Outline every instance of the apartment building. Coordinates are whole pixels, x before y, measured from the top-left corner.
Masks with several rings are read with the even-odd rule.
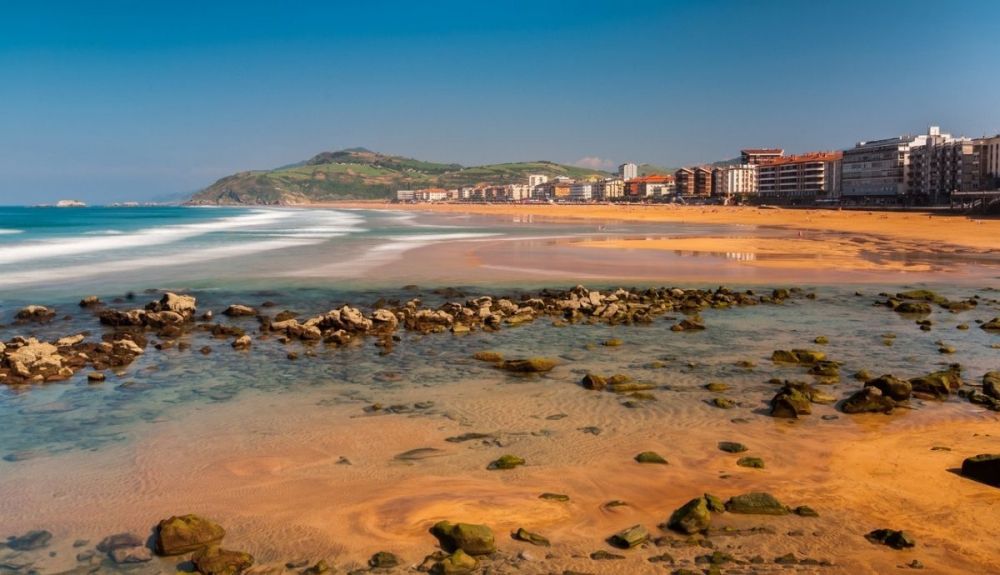
[[[595,199],[608,200],[615,200],[624,197],[624,180],[621,178],[606,178],[595,183],[594,184],[593,194]]]
[[[784,153],[784,149],[772,148],[760,148],[756,149],[747,149],[741,150],[741,164],[746,165],[755,165],[782,157]]]
[[[707,167],[699,167],[694,170],[694,195],[701,197],[708,197],[712,195],[713,186],[712,169]]]
[[[775,158],[757,166],[758,181],[757,192],[762,201],[810,201],[835,198],[840,185],[842,152],[816,152]]]
[[[675,186],[677,195],[690,197],[695,195],[695,181],[694,170],[690,168],[681,168],[674,173]]]
[[[573,201],[589,201],[593,199],[594,195],[594,190],[593,192],[594,185],[590,183],[575,183],[570,186],[569,199]]]
[[[619,177],[626,181],[637,178],[638,176],[638,165],[634,163],[628,162],[630,163],[625,163],[619,166],[618,171]]]
[[[983,189],[992,190],[1000,189],[1000,134],[990,137],[985,137],[973,140],[980,158],[980,185]]]
[[[528,177],[528,186],[532,189],[536,187],[544,184],[548,182],[550,178],[546,175],[536,174],[530,174]]]
[[[904,200],[909,189],[909,172],[910,154],[913,149],[925,145],[929,137],[941,136],[939,128],[932,125],[926,135],[913,136],[909,135],[877,140],[860,142],[853,148],[843,151],[841,193],[844,199],[888,201],[893,202]]]
[[[653,175],[649,176],[638,177],[625,182],[625,196],[631,199],[645,199],[660,198],[675,195],[677,189],[675,184],[674,177],[669,175]]]
[[[412,190],[398,190],[396,193],[396,197],[397,201],[404,202],[410,202],[414,201],[416,196],[416,192]]]
[[[948,202],[952,191],[976,191],[980,189],[981,163],[979,147],[970,139],[966,138],[955,139],[945,134],[930,134],[924,145],[911,149],[908,167],[908,186],[907,193],[910,200],[917,203],[938,204]]]
[[[739,165],[718,167],[712,170],[713,182],[713,195],[723,198],[728,201],[734,198],[752,196],[757,194],[758,174],[758,165],[749,163]]]

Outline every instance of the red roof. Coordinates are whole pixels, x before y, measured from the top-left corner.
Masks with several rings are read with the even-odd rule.
[[[741,150],[741,153],[748,154],[783,154],[784,150],[775,148],[771,149],[767,148],[762,148],[758,149],[745,149]]]
[[[797,155],[786,156],[778,158],[773,158],[765,160],[761,165],[765,166],[818,162],[825,162],[838,160],[842,158],[843,153],[840,151],[833,151],[831,152],[813,152]]]

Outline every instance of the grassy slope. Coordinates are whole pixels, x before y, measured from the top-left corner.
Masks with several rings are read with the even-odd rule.
[[[538,173],[553,176],[563,175],[575,178],[608,175],[598,171],[546,162],[528,162],[466,167],[455,164],[439,164],[395,156],[387,156],[364,150],[347,150],[338,152],[324,152],[306,162],[268,171],[238,173],[220,180],[193,196],[190,203],[201,204],[264,204],[268,205],[316,202],[344,199],[392,198],[396,190],[433,187],[452,188],[481,184],[526,183],[528,174]]]

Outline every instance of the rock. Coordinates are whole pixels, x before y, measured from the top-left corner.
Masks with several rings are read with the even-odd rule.
[[[196,313],[196,298],[192,296],[182,295],[166,292],[158,302],[152,302],[146,306],[147,311],[153,311],[157,312],[166,311],[171,311],[189,319]]]
[[[866,387],[856,392],[842,402],[841,409],[844,413],[850,414],[867,413],[890,413],[897,404],[889,397],[884,396],[880,389],[873,387]]]
[[[960,373],[954,370],[942,370],[909,380],[913,391],[931,396],[936,399],[945,399],[949,396],[951,391],[956,390],[962,387],[963,383]]]
[[[36,305],[29,305],[16,312],[15,319],[19,321],[45,321],[54,317],[56,313],[55,311],[44,306]]]
[[[239,575],[251,567],[255,559],[248,553],[223,549],[217,546],[211,546],[201,550],[193,555],[193,561],[196,571],[204,575]]]
[[[253,308],[248,306],[237,304],[232,304],[222,313],[225,315],[231,317],[236,317],[255,316],[259,313]]]
[[[709,404],[715,407],[723,409],[730,409],[734,408],[736,404],[733,400],[727,398],[721,397],[716,397],[709,400]]]
[[[481,361],[493,363],[499,363],[503,361],[503,356],[501,353],[490,351],[480,351],[473,355],[474,359]]]
[[[808,506],[798,506],[792,511],[797,515],[804,517],[817,517],[820,515],[814,510]]]
[[[777,363],[795,363],[809,365],[825,360],[826,356],[824,352],[806,349],[793,349],[791,350],[775,350],[772,354],[771,361]]]
[[[1000,487],[1000,454],[982,454],[967,458],[963,462],[961,469],[962,476],[996,487]]]
[[[604,377],[597,375],[588,373],[581,379],[581,385],[585,388],[590,390],[601,391],[606,387],[607,381]]]
[[[873,374],[867,370],[862,369],[853,375],[854,379],[864,382],[866,382],[874,378]]]
[[[909,399],[912,391],[912,386],[910,382],[887,374],[877,378],[871,379],[865,382],[865,387],[874,387],[880,390],[883,395],[895,401],[904,401]]]
[[[984,394],[995,399],[1000,399],[1000,371],[990,371],[983,375],[982,382],[982,388]]]
[[[97,545],[97,550],[103,553],[109,553],[119,548],[136,547],[141,547],[145,545],[145,540],[138,535],[131,533],[119,533],[105,537]]]
[[[655,452],[651,451],[647,451],[637,454],[634,458],[636,462],[643,464],[660,464],[664,465],[669,464],[667,460]]]
[[[759,457],[748,456],[740,458],[737,462],[738,467],[739,466],[752,468],[763,469],[765,466],[763,459]]]
[[[906,532],[889,529],[877,529],[864,536],[871,542],[878,544],[882,544],[898,550],[914,547],[916,543],[913,537]]]
[[[771,417],[796,419],[801,415],[811,414],[811,400],[814,390],[807,384],[799,382],[790,382],[786,381],[783,386],[770,402],[770,413]]]
[[[136,343],[130,339],[121,339],[113,342],[112,345],[112,354],[118,356],[135,356],[143,354],[144,350]]]
[[[372,324],[373,330],[382,333],[394,332],[397,329],[399,321],[395,314],[393,314],[389,309],[376,309],[372,315]]]
[[[538,534],[526,530],[522,528],[518,528],[512,535],[514,539],[532,544],[532,545],[549,547],[550,543],[548,539]]]
[[[725,504],[722,499],[718,497],[711,494],[704,494],[704,498],[708,507],[709,511],[720,513],[725,512]]]
[[[616,338],[612,338],[602,342],[601,345],[608,347],[618,347],[624,344],[623,340]]]
[[[107,379],[105,373],[101,372],[92,372],[87,375],[88,381],[92,383],[98,383],[103,382]]]
[[[742,443],[726,441],[722,441],[718,443],[718,449],[725,452],[732,453],[739,453],[747,451],[747,447]]]
[[[493,461],[488,465],[487,469],[492,470],[506,470],[513,469],[526,463],[524,459],[514,455],[506,454]]]
[[[242,335],[232,342],[233,349],[240,350],[245,350],[249,349],[252,345],[252,341],[249,335]]]
[[[608,552],[603,550],[599,550],[590,554],[590,558],[595,561],[612,560],[622,560],[626,558],[621,555]]]
[[[744,514],[779,515],[785,515],[789,513],[788,508],[782,504],[770,494],[765,492],[753,492],[732,497],[726,503],[726,510],[731,513]]]
[[[546,492],[539,495],[540,499],[555,501],[564,502],[568,502],[570,499],[569,495],[553,493]]]
[[[671,330],[676,332],[685,331],[698,331],[706,329],[705,325],[698,318],[685,318],[675,325],[671,327]]]
[[[478,568],[478,560],[460,549],[454,553],[434,564],[430,570],[431,575],[467,575],[472,573]]]
[[[52,538],[51,532],[44,530],[33,530],[22,535],[9,537],[6,543],[7,548],[17,551],[29,551],[43,548],[48,546]]]
[[[225,534],[225,530],[216,523],[193,514],[174,516],[160,521],[156,529],[154,539],[156,554],[170,556],[193,552],[220,543]]]
[[[813,339],[815,344],[821,345],[825,345],[829,343],[829,339],[825,336],[818,336]]]
[[[503,369],[513,372],[522,373],[530,373],[547,372],[553,369],[559,363],[555,360],[550,358],[540,357],[533,357],[527,359],[507,360],[502,363]]]
[[[893,310],[900,314],[913,315],[926,315],[932,313],[932,308],[928,303],[920,302],[907,301],[905,302],[901,302],[894,306]]]
[[[649,541],[650,537],[650,533],[641,525],[634,525],[611,536],[608,541],[612,546],[623,549],[629,549],[643,544]]]
[[[981,329],[991,331],[1000,331],[1000,317],[996,317],[991,320],[980,325]]]
[[[778,564],[789,565],[794,565],[798,563],[798,561],[793,553],[790,553],[774,558],[774,563]]]
[[[376,569],[386,569],[395,567],[400,565],[401,563],[400,559],[393,553],[385,551],[379,551],[372,555],[368,562],[369,567]]]
[[[101,304],[99,297],[95,295],[91,295],[89,296],[84,296],[79,303],[79,307],[84,308],[93,307]]]
[[[709,391],[717,393],[721,393],[726,391],[730,389],[730,385],[723,383],[712,382],[705,385],[705,389]]]
[[[667,523],[667,528],[686,534],[691,534],[704,532],[708,530],[711,522],[711,514],[709,508],[707,499],[704,497],[699,497],[691,500],[673,512]]]
[[[78,335],[64,337],[57,340],[54,344],[58,347],[66,347],[73,346],[84,341],[85,337],[83,334],[76,334]]]
[[[494,535],[491,529],[484,525],[461,523],[452,523],[445,520],[437,523],[431,528],[431,532],[439,541],[442,548],[449,552],[463,551],[471,555],[483,555],[493,553],[496,549]]]
[[[110,558],[117,564],[131,564],[147,562],[153,560],[153,555],[150,549],[144,546],[137,546],[119,547],[110,551]]]

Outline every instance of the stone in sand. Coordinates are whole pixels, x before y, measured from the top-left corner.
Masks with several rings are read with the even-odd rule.
[[[608,552],[609,551],[600,550],[590,554],[590,558],[595,561],[612,560],[622,560],[626,558],[621,555]]]
[[[637,524],[616,533],[607,540],[612,546],[623,549],[629,549],[648,542],[650,538],[650,533],[642,526]]]
[[[217,546],[211,546],[201,550],[194,555],[193,560],[196,571],[203,575],[239,575],[251,567],[254,562],[253,556],[244,552],[223,549]]]
[[[471,555],[483,555],[493,553],[496,549],[494,535],[491,529],[484,525],[461,523],[453,523],[446,521],[442,521],[435,524],[430,531],[438,540],[445,551],[452,552],[460,550]]]
[[[1000,454],[982,454],[964,459],[961,470],[961,475],[996,487],[1000,487]]]
[[[841,406],[841,410],[845,413],[849,414],[870,413],[890,413],[896,405],[896,402],[889,397],[883,395],[880,389],[873,387],[865,387],[844,400]]]
[[[731,513],[744,514],[767,515],[785,515],[789,513],[788,508],[782,504],[771,494],[764,492],[753,492],[731,497],[726,503],[726,510]]]
[[[144,546],[145,542],[140,536],[132,533],[118,533],[106,537],[100,541],[96,547],[99,552],[108,553],[116,549],[128,547]]]
[[[743,444],[738,442],[722,441],[718,443],[718,449],[725,452],[732,453],[738,453],[747,451],[747,447]]]
[[[220,525],[196,515],[189,514],[181,516],[174,516],[160,521],[156,529],[155,538],[155,549],[157,554],[167,556],[184,554],[202,549],[219,543],[225,535],[225,531]]]
[[[808,506],[797,506],[793,511],[795,514],[804,517],[818,517],[819,515],[815,510]]]
[[[543,536],[526,530],[522,528],[518,528],[512,535],[514,539],[532,544],[532,545],[548,547],[550,546],[549,540]]]
[[[912,386],[910,382],[893,376],[888,373],[877,378],[871,379],[865,382],[865,387],[874,387],[880,390],[882,394],[896,401],[904,401],[909,399],[912,391]]]
[[[543,493],[538,497],[541,499],[555,501],[563,502],[567,502],[571,499],[568,495],[555,493],[545,492],[547,493]]]
[[[602,390],[607,386],[607,381],[603,376],[588,373],[581,379],[581,385],[586,389],[598,391]]]
[[[257,311],[251,307],[239,304],[232,304],[223,311],[223,314],[230,317],[238,317],[253,316],[257,315]]]
[[[981,329],[992,331],[1000,331],[1000,317],[997,317],[980,325]]]
[[[29,551],[43,548],[49,545],[52,538],[51,532],[44,530],[33,530],[22,535],[9,537],[6,543],[7,547],[16,551]]]
[[[503,356],[501,353],[490,351],[478,351],[473,356],[474,359],[481,361],[493,363],[499,363],[503,361]]]
[[[910,380],[913,392],[918,392],[922,394],[926,394],[936,399],[946,399],[952,390],[956,390],[962,387],[963,383],[960,373],[957,371],[949,369],[930,373]]]
[[[716,397],[709,400],[709,404],[715,407],[723,409],[731,409],[735,407],[735,402],[729,398],[721,397]]]
[[[495,460],[488,465],[487,469],[492,470],[506,470],[513,469],[526,463],[524,459],[514,455],[506,454]]]
[[[667,460],[655,452],[651,451],[647,451],[637,454],[634,458],[636,462],[643,464],[659,464],[664,465],[669,464]]]
[[[503,369],[513,372],[522,373],[533,373],[546,372],[551,370],[559,363],[555,360],[550,358],[540,357],[532,357],[532,358],[512,360],[507,360],[502,363]]]
[[[763,459],[759,457],[748,456],[740,458],[737,462],[738,467],[739,466],[751,468],[763,469],[765,466]]]
[[[866,539],[873,543],[885,545],[898,550],[914,547],[916,543],[913,537],[905,531],[901,531],[889,529],[876,529],[865,535]]]
[[[707,531],[711,522],[711,514],[709,508],[707,499],[704,497],[700,497],[691,500],[673,512],[667,523],[667,528],[686,534],[692,534]]]
[[[385,551],[379,551],[372,555],[368,562],[369,567],[376,569],[384,569],[396,567],[401,563],[400,559],[393,553]]]
[[[431,575],[467,575],[472,573],[478,568],[478,560],[460,549],[449,556],[439,561],[432,566],[430,570]]]
[[[1000,399],[1000,371],[991,371],[984,374],[982,381],[983,393],[986,395],[995,399]]]
[[[705,389],[709,391],[717,393],[721,393],[727,391],[730,387],[729,385],[724,383],[713,382],[705,385]]]

